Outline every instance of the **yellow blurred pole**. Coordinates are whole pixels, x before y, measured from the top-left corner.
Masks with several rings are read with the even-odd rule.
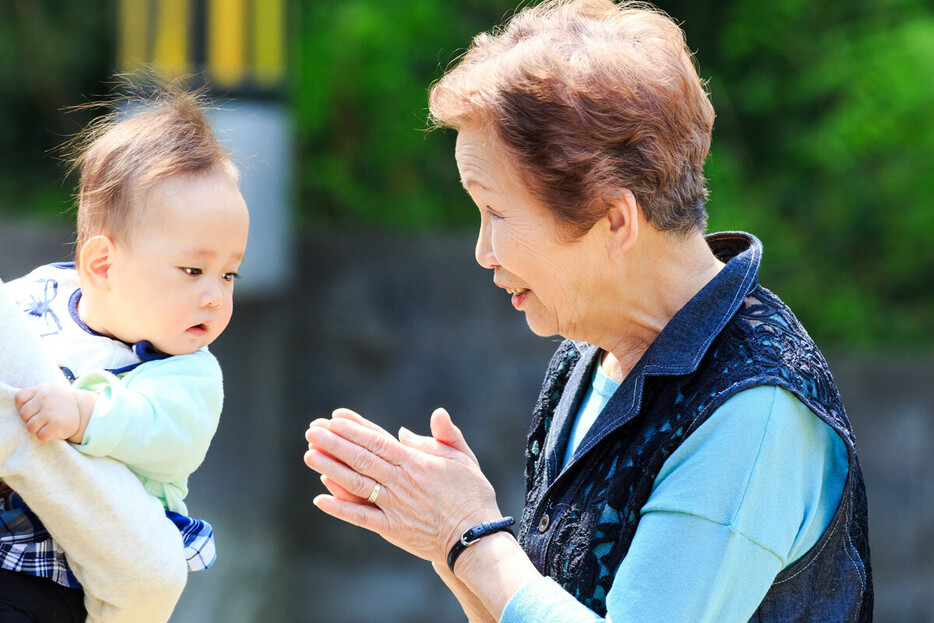
[[[262,86],[275,86],[281,81],[284,69],[284,8],[285,0],[252,0],[253,32],[253,54],[254,76],[257,83]]]
[[[119,17],[118,62],[121,71],[127,71],[149,62],[147,48],[147,18],[149,14],[151,0],[120,0],[118,6]]]
[[[189,72],[188,56],[189,22],[190,9],[188,0],[160,0],[156,29],[156,35],[152,60],[154,65],[174,76],[178,76]]]
[[[207,0],[207,65],[209,73],[217,85],[228,87],[235,86],[243,81],[245,69],[246,9],[246,0]]]

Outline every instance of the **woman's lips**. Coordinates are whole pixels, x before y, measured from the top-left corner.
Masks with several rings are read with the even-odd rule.
[[[521,293],[514,293],[511,299],[512,304],[517,311],[528,294],[530,290],[522,290]]]
[[[514,307],[518,309],[530,291],[529,289],[520,287],[514,288],[507,287],[501,284],[494,282],[499,287],[505,289],[508,293],[512,295],[511,301]]]

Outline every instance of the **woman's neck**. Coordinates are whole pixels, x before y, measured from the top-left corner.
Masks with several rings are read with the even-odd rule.
[[[646,228],[640,234],[640,238],[619,264],[619,274],[607,305],[602,307],[604,317],[597,322],[603,327],[600,337],[591,342],[607,352],[602,364],[604,372],[612,379],[622,382],[674,315],[709,282],[717,275],[724,265],[713,254],[700,233],[692,234],[686,237],[660,232]]]

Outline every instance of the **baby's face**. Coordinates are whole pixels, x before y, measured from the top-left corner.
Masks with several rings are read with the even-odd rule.
[[[232,315],[234,282],[246,248],[249,219],[246,205],[235,182],[223,171],[194,175],[175,175],[160,181],[141,199],[143,215],[125,243],[116,245],[108,279],[111,288],[108,297],[109,333],[126,342],[150,341],[157,350],[172,355],[188,354],[214,341],[226,328]]]

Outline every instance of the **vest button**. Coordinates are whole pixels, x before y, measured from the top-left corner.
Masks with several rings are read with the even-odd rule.
[[[546,532],[550,524],[550,519],[548,513],[542,515],[538,524],[538,529],[540,533]]]

